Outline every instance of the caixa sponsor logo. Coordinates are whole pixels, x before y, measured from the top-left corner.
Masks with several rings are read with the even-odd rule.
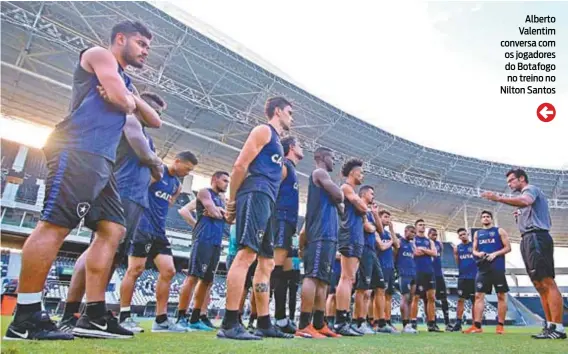
[[[280,166],[282,166],[283,162],[282,161],[282,156],[278,154],[273,154],[271,158],[272,162],[273,162],[279,165]]]

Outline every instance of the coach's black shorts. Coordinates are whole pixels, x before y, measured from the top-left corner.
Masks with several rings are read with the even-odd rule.
[[[395,278],[394,269],[392,268],[381,268],[382,270],[385,286],[386,294],[390,295],[394,294],[395,288]]]
[[[335,260],[332,266],[332,273],[330,285],[329,290],[329,294],[335,294],[337,285],[338,285],[341,275],[341,265],[339,261]]]
[[[436,294],[435,296],[437,300],[447,298],[447,292],[446,285],[444,277],[436,276],[435,280],[436,284]]]
[[[332,278],[332,270],[335,259],[337,244],[333,241],[320,240],[308,243],[305,248],[303,260],[304,260],[304,273],[305,277],[318,279],[330,285]]]
[[[221,250],[221,246],[210,245],[204,242],[198,241],[194,243],[191,253],[189,265],[189,275],[194,276],[206,282],[213,282],[215,272],[220,258]]]
[[[138,228],[140,220],[145,208],[139,204],[128,199],[123,199],[122,202],[126,223],[126,232],[124,237],[122,238],[116,253],[117,260],[122,263],[127,261],[128,251],[132,240]],[[91,242],[93,241],[94,235],[94,231],[91,236]]]
[[[130,244],[128,255],[135,257],[146,258],[153,260],[159,254],[172,256],[172,252],[170,242],[164,236],[154,235],[137,229]]]
[[[412,288],[416,283],[415,281],[416,277],[408,276],[400,276],[399,279],[399,284],[401,295],[410,294],[412,289]]]
[[[541,231],[534,231],[523,234],[520,247],[527,273],[532,281],[541,281],[545,278],[555,278],[554,257],[554,245],[553,240],[549,232],[543,230]]]
[[[287,250],[288,252],[292,252],[292,239],[296,232],[296,225],[287,221],[283,220],[276,220],[276,227],[274,239],[274,248],[281,248]]]
[[[357,273],[357,278],[355,288],[357,290],[367,290],[379,288],[381,289],[385,289],[384,279],[380,263],[375,251],[368,247],[364,247],[363,253]]]
[[[258,260],[255,260],[251,265],[248,270],[247,273],[247,275],[245,283],[245,290],[247,290],[252,287],[254,275],[255,274],[258,262]]]
[[[464,299],[470,299],[474,297],[475,295],[475,279],[458,279],[458,294],[459,298]]]
[[[276,225],[276,220],[273,215],[274,203],[268,194],[255,191],[239,195],[236,200],[236,234],[239,248],[249,247],[261,257],[269,258],[273,258],[273,235]]]
[[[492,294],[493,286],[496,293],[505,293],[509,292],[509,288],[505,274],[505,271],[500,271],[492,270],[487,272],[478,272],[476,278],[476,292],[488,294]]]
[[[41,215],[41,220],[70,229],[74,229],[84,217],[86,226],[95,231],[97,222],[104,220],[113,222],[125,226],[124,212],[113,172],[113,163],[101,156],[80,151],[44,149],[47,162],[48,173],[43,208]]]
[[[417,288],[416,291],[416,295],[420,295],[421,296],[426,295],[426,291],[432,290],[436,288],[436,284],[435,277],[434,273],[431,273],[417,272],[416,277],[416,284]]]
[[[363,252],[364,245],[362,244],[348,243],[342,243],[338,244],[340,254],[344,256],[344,257],[361,259]]]

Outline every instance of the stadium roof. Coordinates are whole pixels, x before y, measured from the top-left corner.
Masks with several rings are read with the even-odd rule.
[[[305,198],[307,177],[313,166],[312,152],[319,146],[331,147],[336,153],[338,163],[350,157],[358,157],[364,160],[367,175],[365,183],[376,186],[376,198],[392,211],[398,221],[410,222],[421,216],[431,226],[453,231],[461,226],[479,226],[479,215],[482,209],[493,210],[499,223],[517,240],[519,236],[512,216],[513,208],[479,199],[479,193],[485,190],[507,193],[504,173],[512,166],[452,154],[428,148],[400,138],[349,115],[312,95],[296,85],[283,74],[226,37],[188,15],[183,15],[168,6],[160,5],[161,9],[144,2],[1,2],[2,114],[52,126],[64,117],[69,102],[72,74],[80,50],[93,45],[107,45],[111,27],[117,22],[126,19],[139,20],[147,24],[154,34],[151,53],[144,69],[129,71],[140,91],[147,89],[161,93],[168,103],[164,126],[159,130],[151,132],[160,155],[168,160],[177,152],[188,149],[197,153],[200,161],[197,173],[207,175],[219,169],[229,169],[252,126],[264,121],[262,104],[271,95],[283,95],[293,102],[295,110],[295,125],[292,133],[301,139],[307,154],[298,167],[301,174],[302,198]],[[542,188],[550,200],[553,223],[553,233],[558,245],[568,245],[568,190],[565,186],[568,171],[526,168],[532,183]]]

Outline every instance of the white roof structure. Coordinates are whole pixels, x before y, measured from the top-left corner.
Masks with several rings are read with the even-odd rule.
[[[170,5],[160,2],[1,2],[2,114],[54,127],[65,115],[70,97],[70,86],[79,51],[93,45],[108,45],[111,26],[124,19],[138,20],[146,24],[154,34],[150,56],[144,69],[128,71],[139,90],[151,90],[163,96],[169,104],[162,129],[151,132],[160,155],[167,160],[180,151],[189,149],[197,154],[200,162],[197,172],[206,176],[220,169],[229,170],[251,128],[264,120],[263,108],[266,98],[275,95],[283,95],[293,102],[296,122],[291,133],[300,139],[307,153],[299,166],[302,197],[306,196],[307,177],[313,166],[313,151],[319,146],[327,146],[335,151],[339,164],[350,156],[365,160],[366,183],[375,186],[377,199],[401,222],[412,222],[418,218],[424,218],[429,226],[451,231],[463,226],[479,226],[479,214],[484,208],[493,211],[500,226],[505,228],[517,242],[519,235],[512,216],[513,208],[486,201],[478,196],[484,189],[508,194],[504,173],[513,166],[466,157],[431,149],[393,135],[344,112],[307,92],[279,70],[209,26]],[[552,233],[557,245],[568,246],[568,190],[566,183],[568,171],[533,168],[526,168],[531,182],[540,187],[549,198],[553,222]]]

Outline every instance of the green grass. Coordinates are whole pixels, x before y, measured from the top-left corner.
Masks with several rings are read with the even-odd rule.
[[[417,335],[374,335],[357,338],[349,338],[314,340],[298,338],[291,340],[276,340],[272,339],[252,342],[242,342],[216,339],[215,332],[204,333],[166,334],[168,333],[154,334],[150,332],[151,320],[142,323],[147,333],[138,334],[134,339],[119,340],[76,339],[68,342],[2,342],[2,353],[78,353],[82,354],[93,353],[246,353],[326,353],[438,353],[568,353],[568,340],[552,340],[537,341],[530,338],[530,333],[539,332],[539,328],[513,327],[506,327],[506,334],[502,336],[494,334],[495,327],[484,327],[486,333],[479,335],[466,335],[459,333],[430,333],[422,332]],[[11,318],[2,316],[2,337],[5,333]]]

